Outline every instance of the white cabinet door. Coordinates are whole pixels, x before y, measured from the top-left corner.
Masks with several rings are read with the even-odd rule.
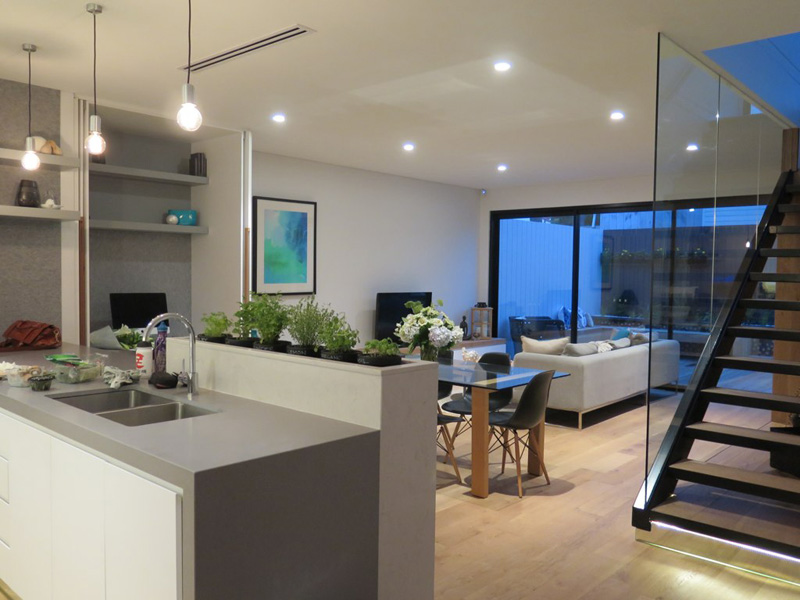
[[[175,600],[180,597],[179,557],[180,527],[180,496],[172,491],[107,463],[105,469],[105,537],[106,599],[111,600]]]
[[[103,460],[59,440],[52,438],[52,554],[53,600],[103,600],[105,596],[104,517],[104,488],[105,464]]]
[[[7,555],[0,565],[3,570],[0,575],[13,591],[26,600],[43,600],[51,598],[51,475],[50,436],[10,418],[0,415],[2,420],[3,452],[7,463],[8,474],[6,514],[2,521],[6,529],[2,553]]]
[[[9,500],[10,496],[10,467],[9,463],[12,431],[12,420],[0,413],[0,578],[7,582],[9,581],[11,565],[10,543],[12,518]]]

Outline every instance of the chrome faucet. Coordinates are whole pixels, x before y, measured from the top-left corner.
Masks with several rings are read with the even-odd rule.
[[[190,358],[188,380],[188,386],[189,400],[193,394],[198,394],[197,378],[197,374],[195,370],[196,360],[195,356],[196,336],[195,331],[190,321],[184,316],[180,314],[171,312],[161,314],[155,317],[148,323],[143,336],[144,340],[148,340],[151,330],[157,325],[163,321],[170,319],[176,319],[182,322],[188,331],[189,335]]]

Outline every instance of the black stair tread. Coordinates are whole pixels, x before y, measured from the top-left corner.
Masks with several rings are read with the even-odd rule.
[[[782,282],[800,282],[800,274],[794,273],[770,273],[750,272],[750,279],[753,281]]]
[[[796,183],[792,183],[794,184],[789,184],[785,187],[785,191],[790,194],[800,194],[800,184]]]
[[[768,514],[761,518],[754,517],[743,517],[740,513],[713,506],[700,505],[672,497],[651,510],[651,521],[658,521],[707,535],[757,547],[765,548],[795,557],[800,556],[800,550],[797,546],[798,530],[795,524],[776,524],[769,522]]]
[[[774,234],[800,234],[800,226],[788,225],[769,226],[769,233]]]
[[[736,446],[762,450],[769,450],[785,448],[800,450],[800,436],[791,434],[781,433],[710,422],[701,422],[686,426],[686,434],[693,438]]]
[[[743,299],[739,301],[739,308],[750,309],[779,310],[800,311],[800,301],[779,300],[769,299]]]
[[[670,466],[670,471],[679,479],[730,490],[787,502],[800,503],[800,479],[772,474],[745,470],[729,466],[690,460],[682,460]]]
[[[800,362],[772,359],[768,358],[746,357],[720,356],[715,359],[715,365],[724,368],[776,373],[800,376]]]
[[[792,396],[715,387],[702,390],[701,394],[707,401],[732,405],[796,413],[800,412],[800,398]]]
[[[782,213],[789,213],[800,212],[800,204],[779,204],[778,207],[778,211]]]
[[[791,341],[800,341],[800,331],[771,327],[735,326],[730,326],[726,331],[727,334],[736,337],[767,339]]]
[[[778,248],[763,248],[759,250],[761,257],[800,257],[800,249]]]

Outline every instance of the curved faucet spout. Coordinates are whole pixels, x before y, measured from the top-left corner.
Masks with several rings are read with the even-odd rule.
[[[189,319],[178,313],[169,312],[158,315],[149,322],[144,333],[144,339],[147,340],[153,328],[163,321],[170,319],[175,319],[181,321],[185,326],[188,331],[189,335],[190,358],[188,379],[189,377],[188,389],[190,400],[192,395],[198,393],[197,378],[197,374],[195,369],[196,363],[195,353],[196,337],[195,331]]]

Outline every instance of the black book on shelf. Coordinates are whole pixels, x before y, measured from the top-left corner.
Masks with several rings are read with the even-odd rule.
[[[207,173],[207,167],[206,158],[204,153],[193,153],[190,157],[190,175],[196,176],[205,177]]]

